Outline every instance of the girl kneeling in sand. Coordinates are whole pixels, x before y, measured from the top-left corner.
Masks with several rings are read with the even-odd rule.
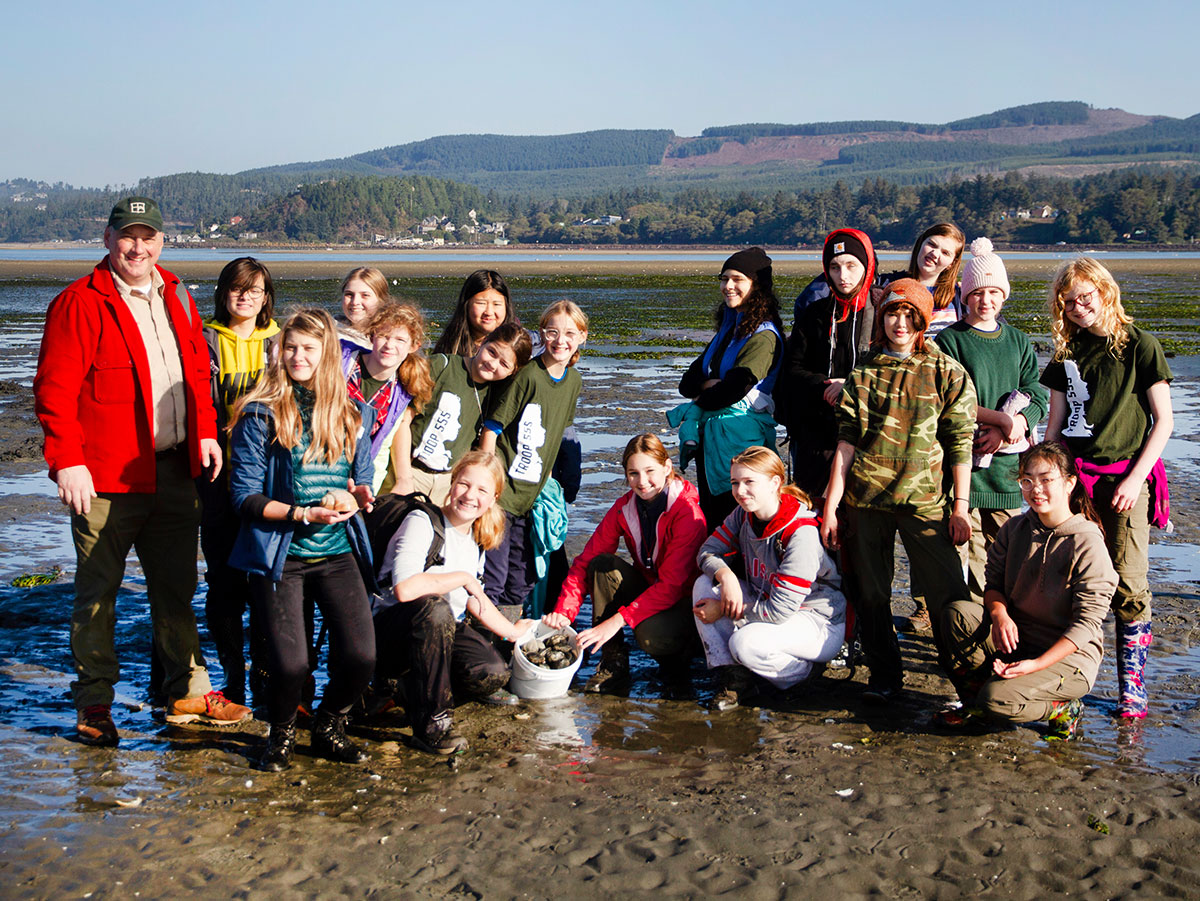
[[[231,441],[230,498],[243,521],[229,563],[249,573],[252,598],[265,627],[270,658],[269,699],[270,737],[260,766],[274,772],[289,766],[295,743],[295,721],[304,683],[309,674],[309,635],[304,616],[305,601],[316,603],[330,629],[329,682],[312,724],[312,747],[315,754],[343,762],[362,762],[367,756],[345,737],[346,713],[370,682],[376,651],[363,569],[370,579],[367,536],[358,509],[372,503],[370,445],[362,425],[371,418],[370,407],[355,405],[346,394],[335,324],[327,312],[301,309],[284,323],[281,356],[237,407]],[[344,497],[330,499],[334,490]]]
[[[1025,452],[1020,459],[1019,484],[1029,510],[1005,522],[988,552],[984,604],[958,600],[944,608],[942,629],[954,664],[950,675],[964,703],[961,709],[944,711],[937,717],[944,725],[962,724],[974,708],[996,719],[1018,723],[1049,719],[1050,738],[1067,739],[1074,735],[1082,708],[1081,697],[1093,687],[1103,653],[1102,625],[1118,581],[1096,515],[1067,449],[1056,442],[1044,442]]]
[[[668,688],[685,689],[695,641],[689,602],[697,574],[696,555],[707,534],[696,487],[675,473],[666,450],[658,436],[648,433],[630,439],[623,454],[623,467],[630,490],[613,505],[570,568],[554,611],[545,615],[544,622],[556,630],[566,627],[577,617],[584,595],[590,592],[593,607],[592,626],[579,635],[581,649],[603,648],[600,664],[584,688],[587,692],[626,693],[631,681],[628,653],[622,627],[629,625],[639,646],[659,663],[661,680]],[[633,562],[628,562],[616,555],[622,538]]]
[[[698,559],[702,574],[694,584],[694,611],[709,667],[718,669],[719,689],[710,706],[718,710],[730,709],[754,694],[753,675],[761,676],[779,689],[788,689],[810,676],[815,662],[826,662],[835,657],[844,640],[846,603],[837,566],[821,544],[817,517],[806,494],[786,483],[783,463],[773,451],[754,445],[732,459],[730,478],[737,507],[701,547]],[[745,576],[740,578],[730,562],[736,563]]]
[[[516,704],[518,699],[504,688],[510,677],[509,667],[486,636],[464,620],[468,612],[479,625],[509,641],[522,636],[533,623],[526,619],[511,624],[487,597],[481,584],[485,552],[499,544],[505,525],[503,512],[496,503],[505,483],[504,472],[497,457],[489,452],[469,451],[453,466],[449,496],[441,508],[442,562],[425,567],[435,536],[435,525],[424,510],[414,510],[405,517],[390,542],[380,569],[381,579],[391,581],[392,592],[375,596],[375,633],[380,652],[380,667],[383,678],[403,672],[405,706],[411,721],[414,745],[427,752],[447,755],[466,749],[467,741],[453,730],[451,712],[456,700],[472,697],[494,704]]]

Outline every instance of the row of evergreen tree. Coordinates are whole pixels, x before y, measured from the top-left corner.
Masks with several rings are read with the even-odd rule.
[[[533,199],[425,176],[383,177],[342,177],[295,186],[279,175],[237,176],[243,180],[217,204],[212,198],[216,180],[235,178],[198,173],[143,181],[135,190],[158,198],[168,217],[204,234],[216,222],[225,237],[255,232],[262,241],[351,242],[410,233],[428,216],[447,217],[461,228],[447,238],[462,241],[470,210],[477,211],[478,222],[504,222],[509,239],[523,243],[726,244],[760,243],[773,245],[820,244],[828,230],[847,225],[863,228],[879,240],[901,246],[930,221],[956,221],[970,236],[989,235],[995,240],[1047,244],[1135,242],[1188,243],[1200,236],[1200,175],[1169,168],[1143,167],[1071,180],[1010,173],[918,186],[867,178],[856,190],[842,180],[825,189],[730,194],[694,188],[671,194],[644,187],[599,193],[580,198]],[[0,203],[0,242],[97,238],[109,209],[120,192],[76,189],[43,185],[44,202]],[[620,215],[624,221],[610,226],[582,226],[576,222],[606,215]],[[1042,207],[1052,208],[1054,215],[1042,218]]]

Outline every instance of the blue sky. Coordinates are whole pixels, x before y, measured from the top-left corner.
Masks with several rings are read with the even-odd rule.
[[[870,0],[832,4],[797,2],[489,2],[261,2],[185,4],[43,2],[3,13],[0,178],[27,177],[92,186],[132,183],[141,177],[193,170],[231,172],[265,165],[342,156],[437,135],[463,133],[552,134],[603,128],[665,128],[690,136],[711,125],[879,118],[942,122],[1040,100],[1081,100],[1096,106],[1183,117],[1200,112],[1200,80],[1192,46],[1200,29],[1200,5],[1162,0],[969,4]]]

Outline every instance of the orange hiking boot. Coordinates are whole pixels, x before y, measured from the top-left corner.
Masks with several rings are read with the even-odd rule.
[[[205,695],[171,700],[167,706],[166,721],[172,724],[183,724],[197,722],[219,726],[233,725],[251,717],[251,710],[247,707],[229,702],[220,691],[211,691]]]

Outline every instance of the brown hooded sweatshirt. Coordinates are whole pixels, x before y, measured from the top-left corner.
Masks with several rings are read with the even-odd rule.
[[[1103,623],[1118,581],[1099,527],[1078,513],[1055,528],[1047,528],[1031,509],[1005,523],[990,549],[987,560],[985,589],[1001,591],[1020,634],[1016,658],[1031,658],[1040,655],[1062,636],[1076,644],[1083,659],[1078,664],[1090,685],[1094,684],[1103,654]]]

